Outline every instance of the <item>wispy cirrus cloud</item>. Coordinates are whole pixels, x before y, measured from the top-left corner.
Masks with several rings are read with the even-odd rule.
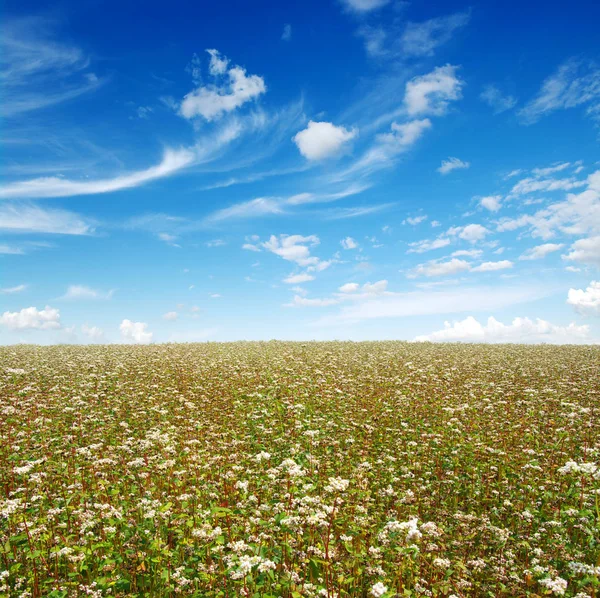
[[[96,89],[107,81],[90,70],[90,60],[80,48],[55,41],[56,22],[40,17],[5,20],[1,30],[2,48],[0,55],[0,77],[3,87],[2,115],[6,117],[12,117],[58,104],[75,98]]]

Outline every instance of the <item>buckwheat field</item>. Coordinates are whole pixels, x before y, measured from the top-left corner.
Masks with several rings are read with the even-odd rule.
[[[439,345],[392,342],[362,343],[269,343],[201,344],[197,345],[0,347],[0,595],[20,597],[114,596],[383,597],[481,597],[559,596],[594,597],[600,596],[600,351],[593,347]]]

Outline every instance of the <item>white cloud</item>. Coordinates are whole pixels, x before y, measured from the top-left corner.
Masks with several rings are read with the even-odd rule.
[[[292,28],[290,24],[285,24],[283,30],[281,37],[281,40],[286,41],[290,41],[292,37]]]
[[[340,126],[336,126],[329,122],[319,122],[309,121],[307,128],[297,133],[292,139],[297,146],[301,154],[309,160],[320,160],[339,155],[346,144],[357,136],[358,132],[355,128],[350,130]]]
[[[553,252],[560,250],[564,245],[560,244],[547,243],[547,244],[538,245],[525,251],[519,258],[521,260],[534,260],[541,259]]]
[[[104,292],[82,285],[70,285],[67,289],[66,293],[60,298],[63,299],[69,300],[104,299],[111,299],[115,291],[112,290]]]
[[[234,66],[228,69],[228,59],[220,55],[217,50],[206,50],[211,55],[209,71],[215,77],[225,77],[227,81],[207,86],[201,86],[186,95],[181,103],[179,111],[183,117],[190,119],[201,116],[208,121],[217,120],[226,113],[235,110],[244,104],[258,97],[266,91],[266,86],[262,77],[255,75],[247,75],[245,69],[239,66]]]
[[[124,341],[142,344],[146,344],[152,342],[153,337],[153,333],[147,330],[147,323],[137,322],[133,322],[128,319],[124,319],[120,325],[121,336]]]
[[[561,190],[571,190],[575,188],[581,187],[586,185],[586,181],[581,181],[574,178],[560,179],[540,179],[536,177],[528,177],[515,184],[511,190],[511,195],[517,196],[537,192],[544,191],[549,192]]]
[[[567,303],[573,306],[576,311],[583,315],[591,315],[600,316],[600,281],[592,281],[586,289],[575,289],[571,288],[568,293]]]
[[[299,273],[301,274],[290,275],[283,280],[287,284],[299,284],[311,281],[315,279],[315,277],[307,273]]]
[[[353,293],[357,291],[359,291],[358,290],[360,286],[358,283],[346,283],[338,288],[339,292],[344,293]]]
[[[91,234],[94,230],[94,223],[86,220],[73,212],[57,209],[47,209],[32,205],[8,204],[10,205],[0,205],[0,230],[10,231],[16,233],[41,233],[75,235],[82,235]]]
[[[0,288],[0,294],[13,294],[21,292],[25,290],[27,290],[26,289],[28,285],[23,284],[12,287],[4,288]]]
[[[562,256],[564,260],[574,261],[600,268],[600,236],[594,236],[577,240],[571,245],[569,253],[566,255]]]
[[[486,272],[495,271],[512,268],[514,264],[508,260],[503,260],[496,262],[484,262],[478,266],[471,269],[472,272]]]
[[[548,239],[554,236],[557,231],[573,235],[580,235],[588,233],[600,234],[600,169],[589,175],[584,183],[588,188],[578,194],[568,193],[565,201],[554,203],[532,215],[526,214],[514,219],[503,219],[499,221],[497,229],[500,232],[509,231],[524,227],[530,228],[532,236]]]
[[[42,330],[57,329],[61,327],[60,320],[60,313],[58,309],[47,306],[41,311],[34,307],[25,308],[17,312],[13,312],[5,311],[0,317],[0,324],[5,326],[10,330],[18,330],[35,329]]]
[[[502,196],[498,195],[493,196],[488,196],[480,198],[480,205],[490,211],[495,212],[501,208],[501,204]]]
[[[550,167],[536,168],[532,169],[532,173],[537,177],[543,177],[548,176],[557,172],[560,172],[570,167],[572,163],[568,162],[564,162],[562,163],[556,164]]]
[[[450,157],[447,159],[442,161],[441,166],[437,170],[440,174],[445,175],[456,169],[467,169],[470,167],[470,163],[461,160],[455,157]]]
[[[467,241],[473,243],[483,240],[490,231],[480,224],[471,224],[461,227],[453,227],[448,230],[446,234],[453,236],[458,235],[462,239]]]
[[[166,149],[160,163],[147,169],[115,177],[111,179],[85,180],[71,180],[60,177],[42,177],[24,181],[8,183],[0,187],[0,198],[8,199],[13,198],[41,198],[64,197],[106,193],[139,186],[150,181],[169,176],[191,164],[196,158],[196,154],[188,149]]]
[[[212,224],[220,222],[224,220],[233,219],[253,218],[268,215],[281,214],[285,212],[281,207],[280,202],[276,199],[268,197],[255,198],[255,199],[233,205],[228,208],[221,209],[206,217],[204,222],[207,224]]]
[[[414,226],[415,226],[425,221],[428,217],[425,215],[420,215],[418,216],[412,217],[408,217],[401,223],[404,224],[408,224]]]
[[[46,18],[27,17],[22,19],[5,20],[1,31],[2,41],[2,57],[0,65],[0,77],[3,85],[2,112],[4,117],[10,117],[61,103],[75,98],[100,87],[106,80],[98,77],[89,70],[90,60],[79,48],[55,41],[51,21]]]
[[[470,12],[463,12],[441,17],[437,17],[420,23],[408,22],[404,31],[401,37],[401,47],[404,54],[411,56],[432,56],[436,48],[450,40],[454,31],[464,26],[468,23],[470,16]]]
[[[517,104],[517,100],[515,97],[508,95],[503,95],[501,91],[495,86],[490,84],[485,87],[480,95],[480,99],[489,105],[493,110],[494,114],[498,114],[511,109]]]
[[[5,244],[0,244],[0,255],[22,255],[25,253],[22,248]]]
[[[416,341],[450,342],[454,341],[495,343],[496,342],[536,343],[540,342],[559,343],[589,342],[589,326],[579,326],[573,323],[565,327],[555,325],[538,318],[534,322],[528,318],[515,318],[511,324],[506,325],[492,317],[488,318],[487,324],[482,324],[471,315],[465,319],[454,323],[445,322],[444,329],[429,334],[416,337]]]
[[[285,304],[286,307],[324,307],[334,305],[339,303],[339,300],[334,298],[308,298],[297,295],[295,295],[291,303]]]
[[[100,342],[104,340],[104,333],[102,329],[96,326],[91,326],[91,327],[86,324],[81,326],[81,332],[91,340],[94,342]]]
[[[480,257],[483,253],[482,250],[472,249],[470,250],[459,250],[455,251],[450,255],[453,257],[459,257],[463,256],[467,257],[476,258]]]
[[[570,60],[560,66],[556,72],[544,81],[538,94],[523,108],[518,113],[523,123],[528,125],[536,122],[543,117],[559,109],[568,109],[583,105],[588,105],[587,113],[593,117],[598,110],[598,102],[600,98],[600,69],[595,66],[574,60]]]
[[[433,240],[423,240],[409,243],[410,248],[406,253],[421,253],[441,248],[447,246],[451,243],[450,239],[441,237]]]
[[[258,246],[251,243],[246,243],[242,245],[242,249],[255,252],[261,252],[261,250]]]
[[[357,13],[366,13],[380,8],[388,4],[390,0],[341,0],[345,7],[350,10]]]
[[[456,75],[457,66],[449,65],[435,68],[431,73],[413,78],[407,83],[404,101],[406,109],[409,115],[428,114],[441,115],[446,112],[450,101],[457,100],[461,98],[463,82]]]
[[[432,126],[430,119],[423,119],[421,120],[415,120],[400,124],[394,122],[391,126],[391,132],[389,133],[378,135],[377,139],[387,147],[394,154],[404,150],[412,145],[422,136],[424,132]]]
[[[317,245],[321,242],[318,237],[314,235],[307,236],[283,234],[278,237],[272,234],[268,241],[261,243],[262,247],[286,260],[294,262],[303,267],[310,266],[316,266],[320,262],[319,258],[310,255],[310,248]]]
[[[415,269],[410,272],[408,276],[412,278],[419,276],[433,277],[440,276],[445,276],[458,273],[459,272],[470,270],[471,266],[469,262],[455,258],[445,262],[435,261],[417,265]]]
[[[522,284],[516,287],[505,285],[498,287],[463,287],[438,291],[427,290],[403,293],[392,293],[344,306],[338,314],[322,318],[314,323],[316,327],[335,325],[345,326],[349,323],[382,318],[397,318],[435,314],[462,313],[472,311],[492,311],[505,308],[511,305],[533,301],[547,296],[548,291],[540,288],[526,286]]]
[[[353,238],[348,236],[340,241],[341,246],[346,250],[350,250],[358,248],[358,244]]]
[[[374,283],[365,283],[362,288],[362,291],[370,295],[378,295],[383,293],[387,290],[388,284],[388,280],[381,280]]]
[[[164,320],[172,322],[172,321],[176,321],[178,317],[178,313],[175,311],[172,311],[165,313],[162,317]]]
[[[208,247],[211,248],[224,246],[228,243],[222,239],[214,239],[212,240],[208,241],[204,244]]]

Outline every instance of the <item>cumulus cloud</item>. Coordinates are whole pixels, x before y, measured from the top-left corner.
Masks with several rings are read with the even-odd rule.
[[[458,67],[449,64],[442,67],[437,67],[431,73],[413,78],[406,85],[405,97],[404,101],[407,112],[412,116],[423,114],[441,115],[446,112],[450,101],[461,99],[463,83],[456,75]]]
[[[564,260],[574,261],[600,268],[600,235],[592,237],[580,239],[574,242],[571,246],[568,254],[562,256]]]
[[[482,197],[479,202],[481,206],[490,211],[495,212],[501,208],[501,204],[502,196],[498,195],[493,195],[495,196],[490,196]]]
[[[455,157],[450,157],[447,159],[442,161],[441,166],[437,170],[440,174],[445,175],[456,169],[467,169],[470,167],[470,163],[459,159]]]
[[[356,129],[349,130],[341,126],[336,126],[329,122],[319,122],[309,121],[307,128],[297,133],[292,139],[297,146],[301,154],[309,160],[320,160],[332,157],[340,154],[346,144],[357,136],[358,132]]]
[[[172,322],[172,321],[176,321],[178,317],[178,313],[175,311],[172,311],[165,313],[162,317],[164,320]]]
[[[403,53],[410,56],[432,56],[436,48],[450,40],[454,32],[468,23],[470,16],[470,12],[463,12],[446,16],[433,18],[420,23],[408,22],[400,40]]]
[[[307,236],[282,234],[278,237],[272,234],[268,241],[262,243],[261,246],[265,249],[286,260],[294,262],[303,267],[310,266],[316,266],[320,262],[319,258],[310,255],[311,249],[309,248],[319,245],[320,241],[318,237],[314,235]]]
[[[246,70],[238,65],[228,68],[229,60],[225,57],[221,56],[217,50],[211,49],[206,51],[211,55],[209,68],[210,74],[217,79],[218,83],[199,87],[188,93],[181,102],[179,113],[187,119],[201,117],[208,121],[213,121],[222,117],[225,113],[233,111],[266,92],[266,86],[263,78],[257,75],[247,75]]]
[[[348,236],[340,241],[340,243],[343,249],[348,250],[356,249],[358,247],[358,243],[351,237]]]
[[[469,224],[469,225],[458,227],[453,227],[448,230],[446,234],[452,236],[457,236],[462,239],[467,241],[473,243],[483,240],[490,231],[480,224]]]
[[[121,338],[126,342],[141,344],[146,344],[152,342],[153,337],[153,333],[147,330],[147,323],[139,322],[134,322],[128,319],[124,319],[120,325]]]
[[[58,309],[47,306],[41,311],[34,307],[24,308],[17,312],[13,312],[5,311],[0,317],[0,324],[5,326],[10,330],[20,330],[33,329],[44,330],[57,329],[61,327],[60,318],[60,313]]]
[[[428,217],[425,215],[420,215],[418,216],[412,217],[408,217],[401,223],[404,224],[408,224],[414,226],[415,226],[425,221]]]
[[[489,317],[486,324],[482,324],[472,316],[468,316],[466,319],[452,323],[446,321],[443,329],[430,334],[416,337],[415,341],[451,342],[455,341],[499,343],[537,343],[541,342],[552,343],[574,343],[589,342],[589,327],[585,325],[578,326],[574,323],[564,326],[559,326],[538,318],[534,321],[528,318],[517,317],[509,324],[504,324],[493,317]]]
[[[592,281],[586,289],[569,289],[568,294],[567,303],[572,306],[579,313],[583,315],[589,315],[600,316],[600,281]]]
[[[564,245],[562,244],[548,243],[546,244],[539,245],[525,251],[519,258],[521,260],[533,260],[542,259],[551,253],[560,250]]]

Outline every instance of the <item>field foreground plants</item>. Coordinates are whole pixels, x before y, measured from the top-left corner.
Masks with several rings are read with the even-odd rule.
[[[14,347],[0,348],[0,596],[114,596],[417,597],[600,596],[600,351],[593,347],[439,345],[398,343],[269,343],[201,344],[197,345]]]

